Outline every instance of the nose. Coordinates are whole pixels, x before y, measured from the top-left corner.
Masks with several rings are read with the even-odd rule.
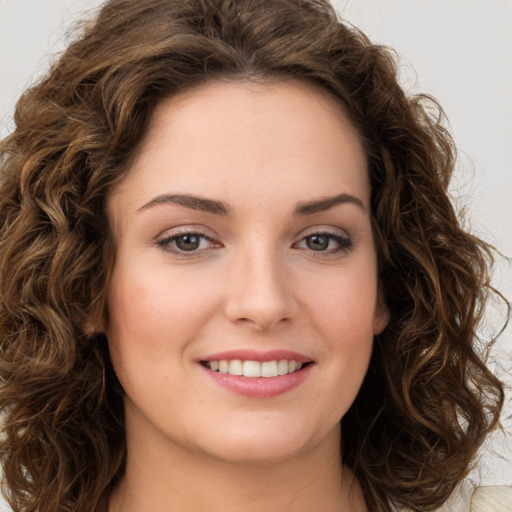
[[[253,253],[251,254],[241,254],[230,270],[229,285],[225,310],[227,318],[232,322],[249,327],[257,331],[264,331],[290,322],[296,311],[297,304],[292,293],[292,282],[288,278],[284,263],[279,261],[278,255],[274,254]]]

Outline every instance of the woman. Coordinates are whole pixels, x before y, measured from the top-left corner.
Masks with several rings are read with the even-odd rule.
[[[58,511],[239,510],[389,511],[395,506],[427,511],[441,505],[467,473],[479,447],[498,420],[504,391],[476,352],[477,329],[489,287],[490,248],[461,228],[446,193],[454,163],[454,147],[433,99],[406,96],[397,83],[395,63],[390,53],[340,22],[325,2],[204,0],[112,0],[39,84],[24,94],[17,107],[15,132],[2,143],[0,266],[1,398],[6,423],[2,447],[5,487],[14,510]]]

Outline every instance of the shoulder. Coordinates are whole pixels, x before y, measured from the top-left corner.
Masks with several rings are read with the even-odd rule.
[[[508,486],[486,486],[478,487],[474,492],[471,499],[470,508],[470,512],[512,512],[512,485]]]
[[[508,486],[485,486],[477,487],[469,499],[467,493],[463,493],[457,492],[440,508],[433,512],[512,512],[512,485]],[[408,508],[394,507],[392,512],[411,512]]]

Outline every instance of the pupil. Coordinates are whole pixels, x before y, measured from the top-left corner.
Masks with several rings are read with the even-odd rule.
[[[185,251],[189,251],[196,250],[199,245],[199,238],[197,235],[188,234],[180,236],[176,240],[176,244],[178,248]]]
[[[317,251],[325,250],[328,247],[329,243],[329,239],[327,236],[319,235],[313,235],[308,237],[307,238],[307,246],[311,249]]]

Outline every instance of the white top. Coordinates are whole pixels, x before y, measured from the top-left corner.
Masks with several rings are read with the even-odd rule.
[[[485,486],[477,487],[471,495],[470,489],[466,486],[461,486],[449,499],[442,507],[436,510],[436,512],[512,512],[512,485],[510,486]],[[401,508],[395,508],[396,512],[410,512],[409,509]]]

